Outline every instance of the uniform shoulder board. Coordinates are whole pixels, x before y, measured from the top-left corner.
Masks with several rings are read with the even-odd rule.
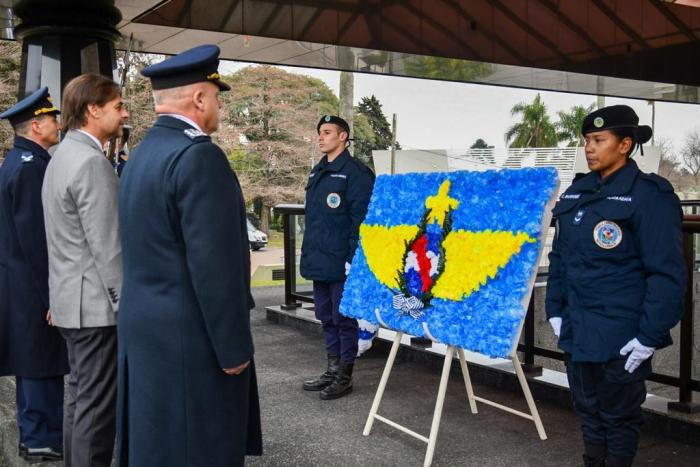
[[[24,152],[20,155],[22,163],[26,163],[33,162],[34,160],[34,155],[30,152]]]
[[[650,174],[643,173],[642,178],[651,182],[655,184],[658,188],[660,192],[674,192],[674,189],[670,182],[665,178],[653,173],[648,173]]]
[[[193,140],[194,140],[199,137],[203,137],[202,136],[206,137],[209,135],[199,130],[190,128],[184,130],[184,134],[189,138]]]

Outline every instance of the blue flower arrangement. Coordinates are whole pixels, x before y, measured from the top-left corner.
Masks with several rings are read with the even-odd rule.
[[[481,172],[416,173],[377,177],[366,218],[360,230],[360,238],[339,309],[345,315],[379,325],[374,310],[379,311],[382,321],[392,329],[425,337],[423,322],[427,323],[431,335],[439,341],[494,357],[508,357],[526,310],[522,304],[538,255],[542,220],[546,204],[558,187],[557,173],[553,168],[528,168],[516,170],[508,169]],[[432,265],[427,259],[416,261],[416,253],[429,253],[433,262],[430,274],[420,268]]]

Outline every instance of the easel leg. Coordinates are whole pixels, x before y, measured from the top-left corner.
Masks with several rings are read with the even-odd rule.
[[[464,381],[472,414],[477,414],[478,412],[472,386],[464,352],[463,348],[458,348],[457,350]]]
[[[424,467],[428,467],[431,465],[437,440],[438,432],[443,408],[447,385],[455,348],[452,346],[448,346],[443,366],[439,389],[434,412],[424,464]]]
[[[518,379],[524,394],[531,414],[541,440],[546,440],[547,436],[541,420],[534,400],[530,391],[528,383],[523,371],[516,351],[512,353],[512,361]]]
[[[402,332],[397,332],[393,341],[392,347],[383,372],[374,400],[363,431],[363,436],[369,436],[374,420],[375,414],[376,416],[388,380],[393,366],[396,355],[400,346],[401,339],[404,333]]]

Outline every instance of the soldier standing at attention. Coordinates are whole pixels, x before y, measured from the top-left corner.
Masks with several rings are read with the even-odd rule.
[[[48,262],[41,190],[45,172],[50,158],[47,149],[58,143],[60,126],[56,116],[60,113],[52,103],[47,87],[43,87],[1,114],[0,118],[9,120],[15,131],[14,143],[0,169],[0,376],[16,375],[17,422],[19,431],[19,455],[29,462],[61,460],[64,386],[63,375],[69,372],[65,341],[57,329],[51,326],[48,277]]]
[[[309,391],[320,391],[320,398],[326,400],[342,397],[352,391],[352,376],[353,366],[358,350],[358,324],[355,319],[342,316],[338,311],[345,281],[359,238],[359,228],[366,214],[374,182],[374,174],[363,163],[351,156],[347,149],[350,130],[346,121],[337,116],[325,115],[318,123],[319,146],[324,155],[310,173],[306,189],[306,227],[302,248],[300,271],[302,276],[313,281],[314,304],[316,317],[321,321],[326,346],[328,363],[326,371],[317,378],[304,382],[303,389]]]
[[[686,273],[682,245],[682,213],[679,200],[669,182],[656,174],[644,174],[630,157],[636,148],[651,139],[652,128],[638,124],[638,117],[630,107],[623,104],[599,109],[587,116],[582,125],[587,163],[591,172],[576,181],[563,194],[553,210],[556,232],[550,259],[550,275],[547,288],[546,313],[564,351],[568,378],[575,410],[581,419],[585,466],[631,467],[638,446],[639,432],[643,422],[642,404],[646,397],[645,380],[651,372],[651,358],[655,350],[671,345],[669,330],[677,324],[682,314]]]

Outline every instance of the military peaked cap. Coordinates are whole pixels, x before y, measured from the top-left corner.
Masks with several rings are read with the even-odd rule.
[[[646,125],[638,125],[639,118],[633,109],[626,105],[616,105],[601,108],[593,112],[586,116],[583,122],[581,130],[582,136],[592,132],[621,128],[630,128],[636,130],[636,142],[641,145],[649,141],[652,135],[652,128]]]
[[[231,89],[229,85],[221,81],[218,69],[220,48],[215,45],[206,44],[193,48],[171,57],[159,63],[141,69],[141,74],[151,80],[152,88],[158,90],[183,86],[199,82],[209,81],[218,86],[221,91],[227,91]]]
[[[47,87],[43,87],[23,99],[6,111],[0,114],[0,119],[8,119],[12,125],[13,125],[47,114],[60,114],[60,112],[53,104]]]
[[[350,128],[347,122],[342,118],[337,116],[331,115],[324,115],[320,120],[317,125],[317,132],[320,132],[320,127],[324,124],[329,123],[337,125],[344,131],[348,133],[348,137],[350,134]]]

